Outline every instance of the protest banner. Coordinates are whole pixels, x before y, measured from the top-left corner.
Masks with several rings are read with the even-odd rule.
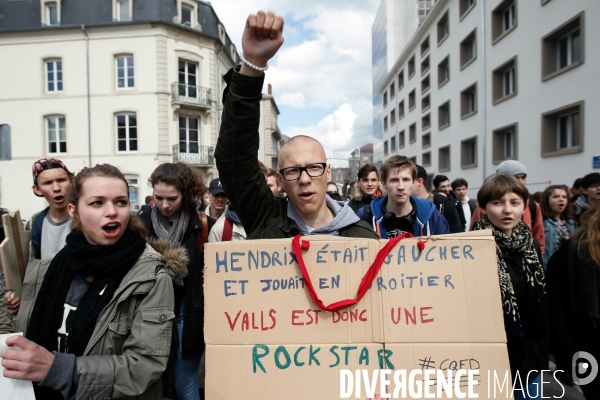
[[[5,234],[5,238],[0,245],[0,256],[7,289],[12,290],[17,297],[21,297],[22,285],[25,275],[26,269],[29,259],[29,244],[31,237],[31,232],[23,229],[23,224],[20,215],[18,210],[2,216],[2,220]]]
[[[291,239],[245,241],[208,244],[205,255],[205,287],[206,396],[208,400],[281,398],[294,399],[338,399],[341,392],[340,370],[366,370],[365,374],[384,369],[413,371],[442,370],[477,370],[478,382],[474,390],[482,399],[487,397],[489,371],[503,379],[509,368],[493,237],[486,231],[431,237],[421,251],[416,238],[405,238],[395,245],[383,259],[381,267],[363,298],[351,307],[328,312],[317,306],[307,287],[309,278],[319,300],[325,305],[356,297],[357,289],[387,241],[320,236],[301,237],[303,250],[294,253]],[[297,258],[304,262],[309,276],[303,276]],[[457,384],[467,386],[463,376]],[[364,386],[360,398],[367,398]]]

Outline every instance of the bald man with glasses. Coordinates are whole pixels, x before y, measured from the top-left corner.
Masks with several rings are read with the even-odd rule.
[[[360,220],[344,202],[335,201],[326,195],[327,184],[331,179],[331,167],[327,163],[323,146],[316,140],[307,136],[297,136],[292,138],[282,147],[279,155],[277,176],[279,184],[287,192],[287,199],[274,197],[259,169],[257,161],[259,145],[260,101],[267,63],[276,53],[283,43],[283,18],[270,12],[259,11],[256,15],[252,14],[248,17],[242,40],[243,55],[241,66],[230,70],[225,77],[228,87],[224,90],[222,123],[215,153],[216,162],[222,184],[248,235],[248,239],[287,238],[300,234],[327,234],[351,237],[378,238],[368,224]]]

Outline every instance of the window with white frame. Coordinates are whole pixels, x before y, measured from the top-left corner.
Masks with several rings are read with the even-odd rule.
[[[516,153],[515,148],[515,130],[511,130],[505,131],[503,135],[503,155],[504,159],[509,159],[514,158]]]
[[[194,117],[184,116],[179,116],[179,135],[180,153],[188,153],[199,154],[199,119]]]
[[[449,145],[438,149],[438,169],[440,172],[443,171],[449,171],[451,168],[451,160],[450,147]]]
[[[584,41],[585,37],[585,12],[581,12],[542,38],[542,80],[545,81],[574,68],[584,63],[585,49]]]
[[[513,2],[511,5],[506,8],[503,12],[502,17],[503,15],[502,22],[502,32],[504,33],[511,29],[514,26],[515,22],[515,5]]]
[[[518,81],[517,76],[518,73],[517,68],[518,64],[517,55],[492,71],[492,99],[494,105],[505,100],[515,96],[517,93]]]
[[[557,150],[567,149],[579,145],[579,137],[577,134],[580,124],[580,113],[577,111],[558,116],[557,133]]]
[[[384,131],[387,131],[388,129],[388,118],[386,115],[383,120],[383,123]]]
[[[49,154],[63,154],[67,152],[67,142],[66,135],[65,116],[63,115],[58,115],[54,116],[48,116],[45,118],[46,126],[47,148]]]
[[[63,92],[63,78],[62,63],[61,59],[54,59],[45,61],[46,83],[46,88],[47,92]]]
[[[507,96],[513,93],[514,91],[514,77],[515,71],[514,67],[513,67],[503,72],[503,96]]]
[[[134,57],[131,55],[116,56],[116,65],[117,87],[119,89],[125,89],[134,88],[135,84],[134,75]]]
[[[577,29],[570,32],[563,36],[558,40],[557,53],[557,69],[560,69],[578,61],[580,61],[581,57],[580,48],[580,29]]]
[[[542,156],[547,157],[582,152],[584,145],[584,101],[580,101],[543,114],[542,115]]]
[[[179,95],[195,99],[198,95],[197,90],[197,78],[198,64],[191,62],[185,60],[179,59],[178,64],[179,90]]]
[[[192,26],[192,22],[193,8],[192,6],[185,4],[182,3],[181,8],[181,24],[185,25]]]
[[[461,92],[461,118],[466,118],[473,115],[477,112],[477,83],[475,83],[470,86]]]
[[[44,4],[45,10],[45,24],[51,26],[60,24],[58,3],[54,2],[48,2]]]
[[[131,1],[133,0],[117,0],[115,6],[115,19],[118,21],[128,21],[132,20],[131,11]]]
[[[460,43],[460,61],[461,69],[465,68],[468,65],[476,59],[476,30],[474,30]]]
[[[135,152],[138,150],[137,117],[135,113],[124,113],[120,114],[116,114],[115,118],[117,135],[117,152]]]
[[[461,168],[472,168],[477,166],[477,136],[469,139],[463,140],[461,143]]]
[[[498,164],[506,160],[513,159],[517,159],[517,138],[518,124],[514,123],[494,130],[492,140],[492,155],[494,164]]]

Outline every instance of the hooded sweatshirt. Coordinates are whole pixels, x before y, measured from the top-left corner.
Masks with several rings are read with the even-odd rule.
[[[288,201],[287,210],[287,216],[295,222],[303,235],[311,235],[322,234],[338,236],[339,234],[339,230],[350,225],[354,224],[359,221],[359,219],[349,206],[344,201],[335,201],[326,194],[326,202],[329,209],[333,211],[335,215],[334,219],[325,225],[316,229],[308,227],[293,207],[292,203]]]
[[[416,217],[414,223],[414,236],[422,236],[437,235],[450,233],[449,225],[446,220],[439,211],[438,212],[433,203],[427,200],[421,199],[411,195],[410,198],[412,203],[416,209]],[[371,212],[373,216],[372,221],[368,221],[377,232],[377,225],[379,228],[380,237],[387,238],[387,230],[383,221],[384,213],[384,207],[388,199],[387,195],[373,200],[370,205]]]

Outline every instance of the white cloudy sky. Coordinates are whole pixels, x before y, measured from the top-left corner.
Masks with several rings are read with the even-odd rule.
[[[316,138],[322,142],[329,158],[347,158],[352,150],[372,141],[371,28],[380,0],[212,0],[211,3],[233,42],[241,53],[241,36],[247,15],[260,9],[273,11],[285,18],[284,34],[285,43],[271,63],[264,84],[271,83],[273,87],[273,94],[280,110],[279,125],[284,134],[291,136],[305,134]],[[346,167],[348,162],[331,159],[332,166]]]

